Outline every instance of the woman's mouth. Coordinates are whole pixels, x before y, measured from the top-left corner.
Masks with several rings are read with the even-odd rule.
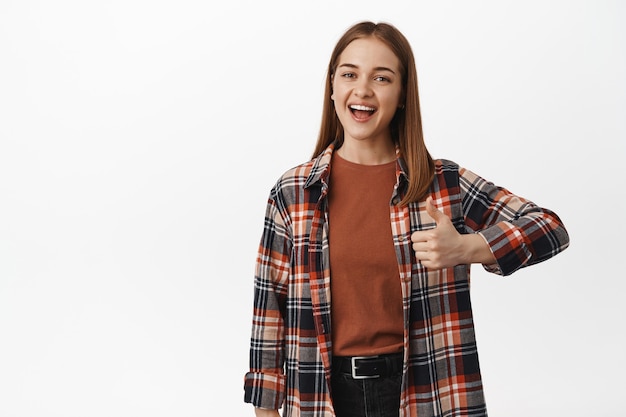
[[[349,108],[355,119],[360,120],[365,120],[372,116],[375,112],[377,108],[361,105],[352,104],[354,105],[349,105]]]

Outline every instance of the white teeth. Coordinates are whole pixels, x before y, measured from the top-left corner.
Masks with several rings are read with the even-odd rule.
[[[350,105],[350,108],[354,110],[369,111],[371,112],[376,110],[373,108],[361,105]]]

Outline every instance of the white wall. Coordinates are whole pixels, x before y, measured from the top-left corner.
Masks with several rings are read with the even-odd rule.
[[[348,26],[363,19],[392,22],[410,39],[416,53],[427,142],[434,156],[452,159],[485,177],[558,212],[571,232],[571,248],[552,260],[503,279],[473,268],[473,292],[479,348],[489,410],[492,416],[610,416],[622,412],[625,364],[624,307],[624,202],[623,169],[626,128],[626,7],[620,1],[373,1],[349,2],[231,1],[227,2],[114,0],[108,2],[5,0],[0,5],[0,408],[2,417],[199,416],[252,416],[252,408],[242,402],[252,304],[252,272],[268,191],[282,171],[309,158],[317,135],[325,67],[334,43]]]

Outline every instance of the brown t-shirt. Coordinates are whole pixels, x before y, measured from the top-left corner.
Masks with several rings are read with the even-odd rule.
[[[390,202],[396,179],[396,162],[371,166],[352,163],[333,153],[329,189],[329,231],[333,354],[339,356],[358,356],[391,353],[401,351],[403,347],[403,316],[401,286],[397,261],[392,236],[390,216]]]

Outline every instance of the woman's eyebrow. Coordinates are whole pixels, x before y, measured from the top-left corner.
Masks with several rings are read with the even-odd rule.
[[[395,71],[387,67],[380,66],[374,68],[374,71],[387,71],[393,73],[391,74],[395,74]],[[349,63],[344,63],[342,64],[341,64],[337,67],[345,67],[357,69],[359,68],[357,65]]]

